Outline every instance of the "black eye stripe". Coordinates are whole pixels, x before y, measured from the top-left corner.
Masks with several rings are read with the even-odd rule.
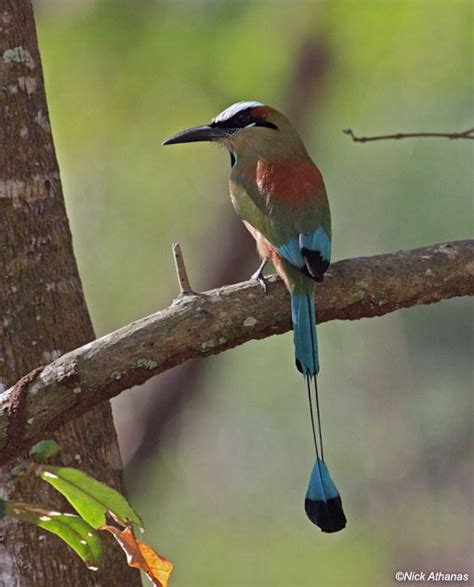
[[[215,122],[214,125],[223,128],[243,128],[252,122],[251,116],[247,109],[239,112],[235,115],[227,120],[219,121]]]
[[[252,122],[252,118],[248,110],[244,110],[246,111],[242,111],[235,115],[235,120],[238,124],[238,125],[243,127],[246,126]]]
[[[261,118],[253,118],[248,110],[244,110],[239,112],[229,119],[215,122],[215,120],[210,126],[216,126],[221,128],[230,129],[237,129],[244,128],[250,126],[257,126],[269,128],[276,130],[279,128],[276,125]]]
[[[270,128],[276,130],[278,130],[278,127],[274,124],[263,119],[254,119],[253,121],[255,124],[255,126],[265,127]]]

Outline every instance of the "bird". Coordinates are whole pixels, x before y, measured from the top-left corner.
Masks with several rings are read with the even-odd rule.
[[[230,197],[235,210],[255,240],[261,263],[251,278],[259,281],[266,292],[266,283],[262,272],[270,260],[290,292],[295,360],[297,369],[303,376],[308,397],[315,456],[304,503],[307,516],[322,532],[333,533],[343,529],[347,523],[340,494],[329,472],[324,455],[321,416],[317,379],[320,368],[316,327],[315,296],[315,285],[322,282],[331,260],[331,218],[329,204],[322,175],[310,157],[300,136],[287,117],[275,109],[258,101],[240,101],[225,109],[208,124],[186,129],[166,139],[162,144],[167,145],[204,141],[216,143],[226,148],[230,156],[231,171],[229,181]],[[315,424],[314,412],[317,416],[317,435]]]

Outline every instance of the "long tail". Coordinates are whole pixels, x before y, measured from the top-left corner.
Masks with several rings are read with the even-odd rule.
[[[332,533],[343,529],[347,523],[339,493],[329,473],[324,457],[317,377],[319,370],[319,362],[313,290],[308,291],[298,292],[292,292],[291,303],[296,365],[298,369],[304,376],[307,386],[316,459],[309,481],[305,502],[305,510],[308,518],[324,532]],[[311,393],[311,383],[313,387],[316,405],[318,428],[318,439],[316,434]]]
[[[310,292],[292,293],[291,298],[291,304],[296,364],[298,370],[306,376],[315,376],[319,371],[318,345],[317,339],[314,301],[312,289]]]

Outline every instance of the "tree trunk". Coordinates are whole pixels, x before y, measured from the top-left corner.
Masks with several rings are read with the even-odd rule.
[[[85,303],[72,247],[71,236],[65,210],[58,167],[51,134],[32,8],[29,0],[0,0],[0,391],[35,367],[95,338]],[[123,554],[107,541],[101,572],[95,573],[87,570],[82,561],[57,538],[30,525],[5,519],[0,540],[0,586],[52,587],[102,585],[141,585],[139,573],[127,567]],[[60,429],[54,436],[63,448],[60,462],[79,467],[99,479],[121,490],[121,461],[109,403],[107,402]],[[58,494],[34,478],[17,479],[11,475],[12,465],[0,470],[0,493],[2,498],[43,503],[65,508]]]

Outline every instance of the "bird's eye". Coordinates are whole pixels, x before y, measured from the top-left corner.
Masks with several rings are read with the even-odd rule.
[[[240,127],[244,127],[245,126],[251,122],[251,117],[248,111],[243,111],[239,113],[235,116],[235,120]]]

